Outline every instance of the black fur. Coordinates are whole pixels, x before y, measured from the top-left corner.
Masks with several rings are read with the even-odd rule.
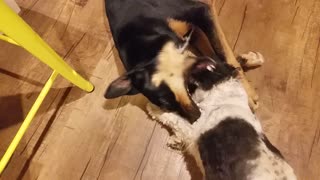
[[[280,151],[273,145],[265,135],[264,134],[262,140],[269,150],[275,154],[280,158],[284,159],[284,157]]]
[[[207,35],[209,39],[213,39],[213,27],[211,19],[210,9],[206,4],[193,0],[134,0],[105,0],[106,6],[106,11],[110,26],[116,46],[120,54],[121,59],[127,70],[131,70],[140,63],[144,64],[153,60],[163,45],[169,40],[173,41],[177,44],[182,43],[173,31],[168,27],[167,20],[169,18],[185,21],[197,26]]]
[[[214,128],[201,135],[198,141],[199,152],[202,160],[206,175],[206,179],[211,180],[240,180],[245,179],[247,173],[248,174],[253,166],[246,163],[250,160],[257,158],[259,154],[259,150],[257,149],[259,141],[259,136],[255,130],[250,124],[245,121],[241,119],[235,118],[227,118],[221,122]]]
[[[141,92],[145,96],[153,103],[165,109],[177,112],[191,122],[195,121],[200,116],[200,112],[197,106],[193,103],[192,108],[185,108],[173,98],[173,94],[168,85],[164,83],[159,87],[155,87],[151,82],[151,75],[155,72],[156,58],[160,50],[166,42],[171,41],[178,45],[182,43],[181,39],[168,27],[167,18],[173,18],[179,20],[185,21],[198,27],[205,33],[213,47],[219,56],[214,55],[214,59],[221,62],[224,58],[214,40],[215,36],[209,7],[205,4],[194,0],[105,0],[106,12],[109,22],[115,45],[119,52],[120,57],[128,73],[124,75],[110,85],[105,94],[105,98],[115,98],[124,95],[133,95]]]
[[[238,73],[237,69],[223,61],[214,61],[210,58],[204,57],[200,57],[202,58],[198,58],[197,62],[190,68],[188,77],[189,79],[189,89],[191,93],[195,93],[193,92],[198,88],[204,89],[205,90],[209,90],[215,85],[217,85],[222,82],[232,77],[236,77]],[[212,64],[215,68],[213,71],[208,71],[210,70],[206,69],[208,65]]]

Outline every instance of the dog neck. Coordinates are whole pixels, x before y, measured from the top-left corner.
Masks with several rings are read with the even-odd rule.
[[[248,105],[248,97],[242,85],[239,80],[231,78],[231,79],[225,81],[215,86],[210,90],[197,89],[194,94],[192,98],[194,99],[194,101],[200,104],[201,108],[209,108],[213,109],[224,105],[228,105],[239,106],[245,109],[251,110],[250,109]]]
[[[199,120],[193,125],[197,130],[200,134],[205,132],[210,129],[215,127],[215,126],[226,118],[230,117],[234,117],[244,119],[254,127],[259,134],[262,130],[260,123],[252,112],[248,104],[248,96],[245,91],[240,81],[232,78],[215,86],[210,90],[208,91],[200,89],[196,90],[192,98],[197,102],[199,107],[202,111],[202,114]]]

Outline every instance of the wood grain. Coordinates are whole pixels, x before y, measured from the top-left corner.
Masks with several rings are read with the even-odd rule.
[[[172,180],[199,179],[200,175],[192,160],[166,147],[168,136],[167,131],[148,118],[144,111],[147,100],[141,96],[125,97],[113,100],[105,100],[102,96],[107,85],[124,71],[114,46],[105,16],[103,1],[71,0],[17,0],[22,10],[21,15],[60,55],[80,73],[91,80],[97,88],[90,94],[83,92],[60,77],[49,94],[6,169],[0,178],[5,180],[20,179],[32,180],[37,179],[49,180],[64,179],[107,179],[126,180],[137,179]],[[266,62],[261,68],[247,73],[248,78],[257,89],[261,105],[258,113],[268,137],[277,145],[294,168],[300,180],[320,179],[320,103],[317,99],[320,95],[320,1],[316,0],[217,0],[215,3],[223,29],[236,55],[250,51],[259,51],[265,56]],[[52,71],[22,49],[0,41],[0,156],[4,152],[49,75]]]

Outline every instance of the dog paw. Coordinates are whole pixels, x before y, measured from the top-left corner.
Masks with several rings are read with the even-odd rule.
[[[254,67],[261,66],[264,62],[265,61],[263,55],[261,53],[257,52],[252,52],[250,51],[249,53],[240,55],[240,63],[243,67],[248,68]]]
[[[162,125],[167,127],[174,131],[175,132],[184,132],[186,128],[187,129],[190,128],[188,123],[186,123],[184,119],[178,115],[172,112],[165,112],[155,105],[151,104],[153,103],[148,103],[146,108],[147,110],[147,112],[151,119],[154,120]]]
[[[174,150],[178,150],[179,151],[183,150],[184,146],[184,144],[182,140],[175,135],[172,136],[171,135],[167,143],[167,145],[168,147]]]

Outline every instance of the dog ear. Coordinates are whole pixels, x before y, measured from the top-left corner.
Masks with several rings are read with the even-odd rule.
[[[107,89],[104,95],[105,98],[107,99],[111,99],[126,95],[134,95],[139,93],[132,85],[131,79],[125,74],[112,82]]]

